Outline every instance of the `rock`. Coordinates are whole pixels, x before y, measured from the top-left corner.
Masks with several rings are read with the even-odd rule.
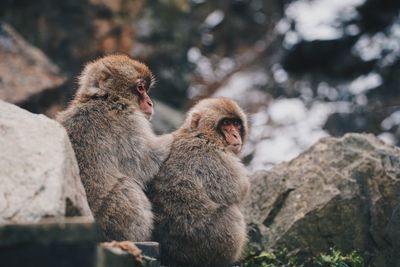
[[[135,242],[135,244],[142,252],[145,256],[158,260],[160,260],[160,247],[159,243],[155,242]]]
[[[117,267],[133,267],[138,265],[135,262],[134,256],[127,252],[119,248],[113,247],[109,247],[102,245],[98,245],[97,267],[106,267],[110,266]],[[135,244],[142,252],[143,257],[143,261],[140,267],[160,267],[160,257],[159,244],[156,242],[135,242]]]
[[[107,248],[102,246],[98,246],[98,250],[97,252],[98,258],[98,262],[97,267],[106,267],[110,266],[121,267],[136,267],[138,264],[135,263],[135,260],[133,256],[126,252],[120,249],[114,248]]]
[[[47,90],[57,88],[65,82],[65,77],[61,75],[58,67],[51,62],[41,51],[28,43],[8,25],[0,21],[0,99],[13,103],[18,103],[25,102],[31,97]]]
[[[17,224],[0,226],[0,257],[2,266],[15,267],[20,267],[35,266],[48,267],[57,266],[92,267],[96,266],[96,251],[97,244],[100,240],[101,233],[99,228],[91,219],[80,217],[78,218],[66,218],[58,220],[52,219],[47,219],[40,223],[34,224]]]
[[[28,223],[37,222],[46,217],[52,217],[59,218],[65,216],[92,216],[86,198],[85,192],[79,176],[79,171],[73,150],[64,128],[56,122],[42,115],[34,115],[11,104],[0,101],[0,213],[0,224],[9,223]]]
[[[260,171],[251,176],[252,190],[244,209],[248,223],[256,224],[262,232],[262,244],[268,248],[286,247],[291,251],[298,250],[315,255],[320,252],[325,252],[332,246],[346,252],[357,250],[363,253],[365,260],[373,266],[387,267],[400,266],[400,261],[397,256],[400,251],[398,224],[400,225],[399,207],[400,177],[400,149],[386,145],[372,135],[348,134],[341,138],[325,138],[293,160],[276,166],[269,171]]]

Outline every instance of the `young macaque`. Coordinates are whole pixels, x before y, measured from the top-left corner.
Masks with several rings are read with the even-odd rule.
[[[182,127],[173,133],[174,138],[169,156],[161,168],[155,179],[151,182],[149,197],[152,202],[155,216],[155,226],[154,237],[161,245],[162,263],[167,266],[215,267],[225,267],[240,259],[247,239],[245,220],[239,208],[249,189],[249,183],[245,169],[237,156],[241,149],[246,138],[248,129],[246,116],[239,106],[234,101],[224,98],[213,98],[201,101],[190,110]]]

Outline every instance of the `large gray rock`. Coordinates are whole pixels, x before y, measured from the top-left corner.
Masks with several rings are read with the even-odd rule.
[[[43,218],[50,217],[77,216],[75,215],[92,216],[86,199],[86,195],[79,176],[79,172],[74,153],[67,135],[63,127],[56,122],[42,115],[35,115],[6,102],[0,101],[0,224],[9,223],[27,223],[39,221]]]
[[[334,246],[344,251],[358,250],[363,253],[367,263],[371,266],[387,267],[400,266],[400,260],[398,256],[400,252],[400,198],[400,149],[386,145],[372,135],[348,134],[341,138],[325,138],[290,162],[281,164],[268,171],[262,171],[252,175],[252,191],[244,209],[248,222],[258,226],[262,234],[261,244],[266,248],[285,247],[292,251],[298,250],[314,254],[325,251]]]
[[[0,21],[0,99],[13,103],[19,103],[27,101],[31,97],[47,90],[53,89],[61,85],[65,82],[65,77],[60,72],[57,66],[52,63],[42,51],[27,42],[7,24]]]

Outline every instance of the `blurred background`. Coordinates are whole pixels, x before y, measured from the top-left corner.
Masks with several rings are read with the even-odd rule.
[[[41,0],[2,0],[0,4],[0,98],[36,113],[42,113],[52,118],[69,103],[77,87],[76,78],[86,62],[105,54],[119,52],[126,53],[148,64],[157,77],[157,84],[151,95],[156,101],[156,116],[153,123],[157,133],[168,132],[179,126],[186,110],[199,99],[212,96],[226,96],[237,100],[249,115],[251,126],[249,141],[241,156],[251,170],[264,169],[293,158],[324,136],[340,136],[348,132],[364,132],[373,133],[389,144],[400,145],[400,0],[231,0],[191,0],[71,0],[63,1]]]

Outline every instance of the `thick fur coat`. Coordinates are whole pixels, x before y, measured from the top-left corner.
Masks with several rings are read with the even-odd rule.
[[[213,267],[222,267],[227,266],[239,259],[247,239],[246,234],[246,225],[242,214],[239,208],[249,189],[249,182],[244,167],[236,155],[226,150],[218,133],[218,122],[225,117],[240,117],[244,125],[244,137],[247,130],[247,124],[245,116],[233,101],[225,99],[210,99],[196,105],[189,113],[187,120],[183,127],[175,132],[170,155],[151,184],[149,195],[154,207],[155,221],[154,239],[161,243],[163,264],[172,266]],[[193,119],[199,115],[200,117],[193,125]]]
[[[58,120],[66,129],[72,143],[78,162],[81,178],[87,194],[89,205],[95,217],[102,229],[106,240],[120,240],[143,241],[150,240],[153,227],[153,214],[151,210],[151,204],[144,192],[147,182],[155,176],[169,152],[169,145],[172,140],[170,136],[156,137],[153,133],[149,122],[139,108],[135,97],[129,95],[129,75],[133,79],[138,76],[145,77],[152,76],[146,66],[124,56],[110,56],[90,64],[85,69],[80,81],[81,86],[75,99],[65,112],[58,115]],[[99,85],[97,77],[102,74],[103,70],[113,79],[117,76],[117,80],[110,80],[102,89]]]

